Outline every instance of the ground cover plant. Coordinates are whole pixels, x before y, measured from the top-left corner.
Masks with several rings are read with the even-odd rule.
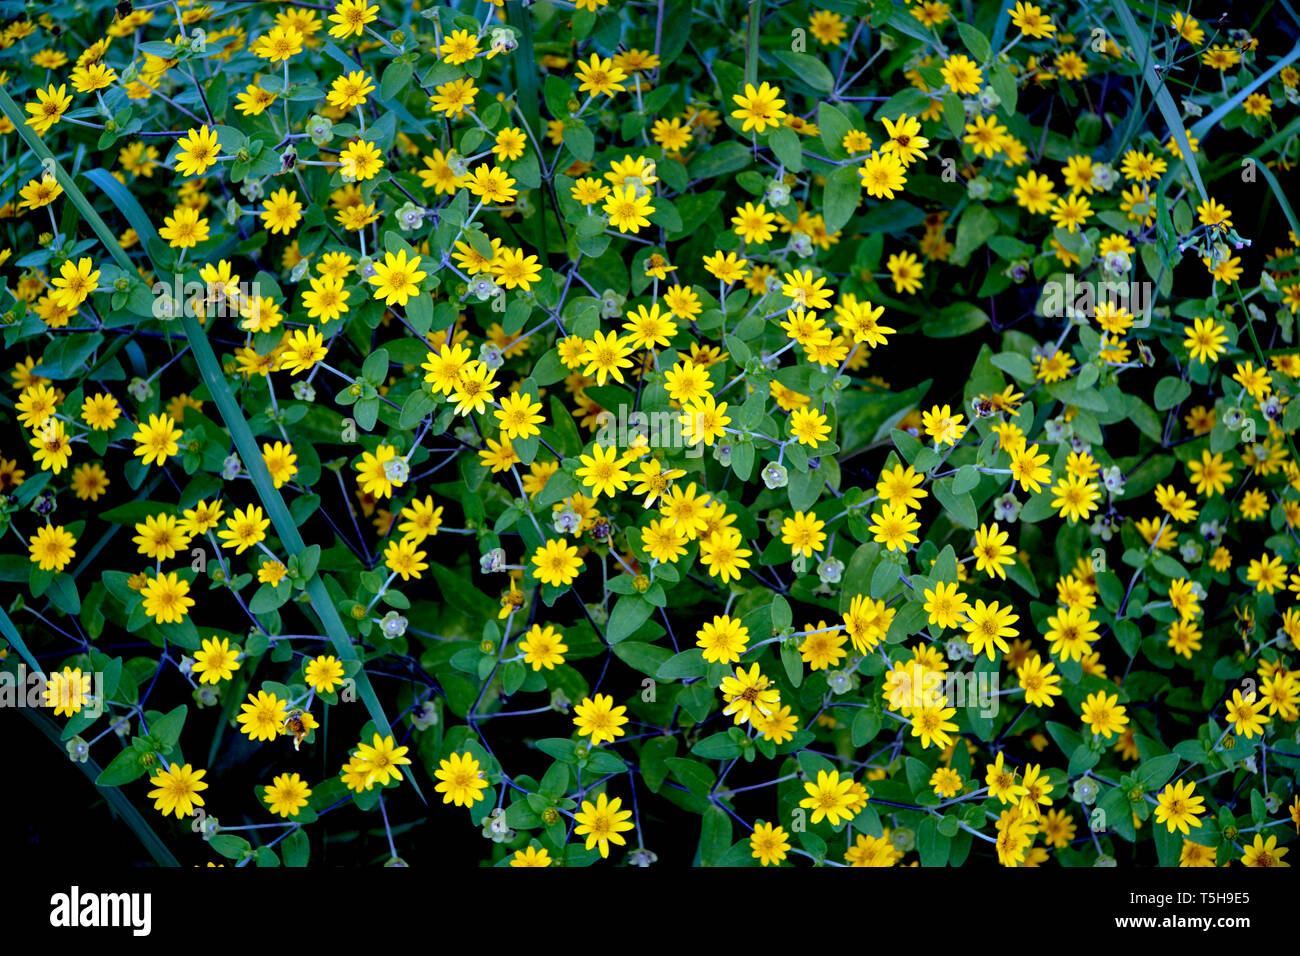
[[[129,834],[157,865],[756,866],[1283,866],[1300,829],[1300,501],[1297,219],[1288,197],[1300,146],[1300,27],[1290,6],[1122,2],[608,0],[280,3],[0,2],[0,256],[5,364],[0,455],[0,696],[15,731],[85,773],[68,803],[105,803],[99,825]],[[35,786],[8,781],[23,802],[46,800]]]

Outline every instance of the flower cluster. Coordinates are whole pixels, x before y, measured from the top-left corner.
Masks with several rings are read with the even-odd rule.
[[[1280,182],[1295,164],[1296,54],[1161,2],[1151,23],[1125,5],[974,3],[969,22],[938,0],[686,4],[383,2],[139,5],[91,0],[66,23],[35,13],[0,31],[0,142],[16,175],[0,206],[4,346],[14,360],[1,413],[0,530],[13,542],[2,568],[22,598],[1,616],[2,668],[57,666],[48,696],[75,759],[101,763],[98,781],[177,819],[168,852],[300,866],[337,835],[386,829],[392,865],[423,858],[465,809],[491,865],[959,865],[1281,865],[1300,828],[1300,365],[1298,223]]]

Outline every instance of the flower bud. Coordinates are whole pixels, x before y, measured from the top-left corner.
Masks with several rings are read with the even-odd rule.
[[[409,200],[395,211],[399,226],[404,231],[412,231],[420,226],[426,213],[425,209]]]
[[[391,610],[379,621],[381,630],[387,639],[391,640],[401,637],[405,634],[408,623],[407,618],[401,615],[396,610]]]
[[[128,386],[128,391],[138,402],[145,402],[154,395],[154,390],[150,382],[140,377],[135,377]]]
[[[788,483],[788,471],[782,464],[775,462],[769,462],[763,469],[761,475],[766,486],[770,489],[774,489],[786,487]]]
[[[79,735],[73,737],[66,742],[65,746],[70,759],[74,762],[79,763],[84,763],[88,761],[89,757],[89,746],[86,740]]]
[[[1022,508],[1021,504],[1012,492],[1007,492],[994,501],[994,514],[998,521],[1002,522],[1013,523],[1017,521]]]
[[[499,369],[504,363],[504,356],[499,346],[490,341],[485,343],[481,346],[478,358],[486,367],[492,370]]]
[[[826,677],[827,683],[833,694],[841,695],[850,692],[853,688],[853,683],[850,674],[843,670],[835,670],[827,673]]]
[[[490,44],[494,53],[509,53],[517,48],[518,43],[513,30],[503,27],[493,28]]]
[[[426,730],[438,723],[438,716],[436,707],[433,701],[425,701],[419,711],[412,715],[411,720],[412,725],[418,730]]]
[[[1073,800],[1085,806],[1090,806],[1096,801],[1098,794],[1098,785],[1094,780],[1088,777],[1083,777],[1076,781],[1073,790]]]
[[[823,584],[835,584],[840,582],[845,566],[841,560],[832,557],[825,560],[818,567],[818,574],[819,578]]]
[[[409,465],[405,459],[395,457],[384,462],[383,469],[386,477],[391,483],[398,484],[404,483],[408,478],[410,472]]]
[[[318,146],[326,145],[333,139],[333,124],[331,120],[319,115],[313,115],[309,120],[307,126],[307,132],[313,143]]]

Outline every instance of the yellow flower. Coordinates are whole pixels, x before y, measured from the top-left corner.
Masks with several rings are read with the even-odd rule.
[[[1278,837],[1274,835],[1269,836],[1266,841],[1262,833],[1256,833],[1252,844],[1244,848],[1242,862],[1244,866],[1252,868],[1277,867],[1289,867],[1290,863],[1282,862],[1281,858],[1289,852],[1289,848],[1278,846]]]
[[[603,209],[609,217],[610,224],[618,229],[620,233],[635,233],[650,225],[650,220],[646,217],[655,211],[650,201],[650,194],[643,191],[639,192],[635,186],[620,187],[616,185],[604,202]]]
[[[148,579],[140,591],[143,601],[143,608],[146,614],[159,624],[178,623],[188,615],[189,609],[196,603],[188,595],[190,587],[189,582],[178,576],[176,572],[167,572]]]
[[[549,867],[552,861],[548,851],[544,848],[537,848],[530,845],[518,851],[511,857],[510,866],[518,868],[535,867],[540,868]]]
[[[205,770],[194,770],[188,762],[182,767],[172,762],[168,768],[151,777],[149,781],[155,788],[146,795],[155,801],[155,809],[165,815],[174,814],[178,819],[193,815],[194,808],[204,806],[204,798],[197,792],[206,789],[210,785],[200,779],[206,774]]]
[[[391,781],[400,781],[402,774],[400,767],[411,762],[405,755],[410,749],[406,746],[396,746],[392,735],[383,737],[374,732],[372,744],[360,743],[352,761],[364,769],[372,783],[384,786]]]
[[[564,653],[569,649],[553,626],[533,624],[523,639],[519,641],[519,649],[524,652],[524,663],[531,665],[534,671],[539,671],[544,667],[548,670],[553,670],[557,665],[565,663]]]
[[[270,474],[276,489],[280,488],[298,473],[297,457],[290,444],[277,441],[273,443],[262,443],[262,455],[264,463]]]
[[[273,28],[257,40],[251,49],[259,57],[274,63],[285,61],[302,52],[304,38],[302,33],[291,25],[281,25]]]
[[[403,581],[420,578],[429,565],[425,560],[426,552],[416,549],[416,545],[408,537],[397,541],[389,541],[384,553],[385,564],[393,574],[400,575]]]
[[[202,639],[200,650],[194,652],[195,661],[191,668],[192,672],[198,675],[200,683],[215,685],[226,679],[230,679],[240,666],[239,660],[240,648],[232,647],[228,638],[214,637],[210,639]]]
[[[624,92],[623,81],[627,79],[627,74],[610,59],[601,57],[593,52],[590,62],[579,60],[577,70],[579,81],[579,91],[588,93],[593,96],[602,94],[612,98],[615,92]]]
[[[1007,10],[1011,15],[1011,21],[1024,35],[1034,38],[1046,38],[1056,31],[1056,27],[1051,22],[1050,16],[1046,14],[1037,6],[1017,0],[1015,6]]]
[[[209,168],[216,163],[220,152],[220,146],[217,132],[204,125],[197,129],[191,129],[177,142],[180,149],[176,158],[177,172],[184,176],[200,176]]]
[[[327,96],[327,101],[338,110],[345,111],[365,104],[369,95],[375,88],[372,80],[364,71],[358,70],[348,72],[336,78],[332,83],[331,89]]]
[[[861,182],[868,195],[877,198],[894,199],[896,191],[902,190],[906,182],[904,165],[898,154],[892,151],[883,153],[873,152],[864,162],[858,171]]]
[[[241,554],[249,548],[265,540],[265,532],[271,521],[264,516],[262,508],[257,505],[250,505],[245,510],[236,509],[226,523],[226,527],[217,533],[222,542],[222,547],[235,548],[237,554]]]
[[[268,230],[274,234],[287,234],[295,228],[302,218],[302,204],[297,202],[297,192],[282,188],[272,193],[262,204],[264,211],[259,215]]]
[[[147,423],[141,423],[131,439],[137,444],[133,455],[140,457],[144,465],[156,464],[162,466],[168,458],[178,453],[178,441],[182,433],[171,416],[151,414]]]
[[[983,600],[977,599],[974,605],[967,612],[968,620],[962,625],[967,634],[967,639],[977,656],[986,652],[989,660],[995,659],[995,648],[1007,653],[1010,649],[1004,638],[1018,636],[1018,630],[1012,626],[1020,618],[1010,608],[1002,607],[995,601],[986,605]]]
[[[406,306],[411,297],[419,293],[418,283],[428,275],[420,269],[421,257],[417,255],[409,257],[404,249],[395,254],[386,251],[383,262],[374,262],[374,273],[368,280],[375,288],[373,296],[389,305]]]
[[[270,811],[284,818],[296,817],[301,809],[307,805],[312,791],[297,773],[284,773],[276,776],[271,784],[263,786],[263,799]]]
[[[760,861],[761,866],[778,865],[785,859],[790,847],[789,836],[783,828],[769,823],[757,823],[750,838],[751,857]]]
[[[578,555],[578,548],[558,539],[553,539],[538,547],[531,560],[534,565],[534,576],[543,583],[558,587],[567,587],[578,575],[583,565],[583,561]]]
[[[75,556],[74,546],[77,539],[61,525],[55,526],[47,525],[40,528],[29,540],[30,562],[37,565],[43,571],[52,571],[61,572]]]
[[[1092,733],[1108,738],[1121,731],[1129,723],[1125,706],[1118,704],[1118,694],[1107,695],[1103,690],[1088,695],[1081,709],[1083,723],[1089,727]]]
[[[822,531],[826,524],[810,512],[796,511],[793,516],[785,519],[781,529],[781,541],[791,547],[792,553],[810,557],[816,552],[824,550],[827,535]],[[911,540],[916,541],[915,536],[909,534]]]
[[[25,108],[30,115],[25,122],[39,134],[43,135],[52,127],[60,121],[63,115],[71,107],[72,97],[66,93],[66,85],[61,84],[57,88],[52,84],[46,89],[36,89],[36,102],[26,104]]]
[[[799,806],[812,811],[810,822],[814,825],[827,818],[833,827],[856,816],[851,810],[853,803],[851,792],[854,782],[851,776],[842,778],[837,771],[817,770],[816,782],[804,781],[804,788],[808,796],[801,799]]]
[[[469,751],[459,753],[453,753],[447,758],[442,759],[434,775],[439,781],[435,786],[435,791],[443,794],[443,802],[466,807],[471,807],[476,803],[485,799],[484,791],[491,785],[484,777],[479,762]]]
[[[622,725],[628,722],[625,706],[613,706],[613,699],[610,695],[596,694],[594,698],[586,697],[574,707],[574,722],[580,736],[590,736],[592,745],[597,746],[604,742],[613,742],[616,738],[625,735]]]
[[[732,116],[743,121],[742,132],[751,132],[762,133],[770,126],[778,126],[786,114],[782,109],[786,101],[780,98],[781,90],[765,81],[757,89],[751,84],[746,83],[743,94],[733,94],[732,99],[739,108],[731,112]]]
[[[335,12],[327,18],[336,25],[329,30],[330,35],[338,39],[345,39],[350,36],[359,36],[364,32],[366,25],[377,19],[379,8],[368,4],[366,0],[341,0],[335,7]]]
[[[631,810],[621,810],[621,798],[608,799],[604,792],[598,795],[596,804],[583,799],[581,809],[573,816],[578,825],[573,829],[576,836],[586,836],[585,849],[599,848],[602,858],[608,858],[609,844],[626,845],[626,840],[620,833],[634,829],[634,824],[628,819],[633,815]]]
[[[945,60],[940,71],[944,81],[953,92],[964,95],[973,96],[979,93],[983,75],[979,67],[965,55],[957,54]]]

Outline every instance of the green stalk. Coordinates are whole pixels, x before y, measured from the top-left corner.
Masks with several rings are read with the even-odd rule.
[[[1274,194],[1291,229],[1300,237],[1300,224],[1292,207],[1281,187],[1273,171],[1266,166],[1263,160],[1250,156],[1254,160],[1256,171],[1264,176]]]
[[[539,86],[534,49],[532,19],[531,13],[526,10],[523,2],[505,3],[508,23],[518,34],[518,44],[513,57],[519,107],[525,121],[530,127],[536,142],[541,144],[545,131],[541,119]],[[540,240],[539,247],[544,258],[547,252],[546,189],[542,190],[537,227]],[[544,170],[540,154],[537,159]],[[556,216],[561,215],[557,205]]]
[[[1201,138],[1225,115],[1240,105],[1248,96],[1266,83],[1288,65],[1300,58],[1300,43],[1286,55],[1273,64],[1271,68],[1237,91],[1234,95],[1192,126],[1192,133]]]
[[[747,84],[757,86],[758,65],[762,8],[762,0],[751,0],[748,6],[748,31],[745,58],[744,76]],[[727,91],[723,91],[725,97]]]
[[[206,335],[194,316],[186,314],[181,321],[200,372],[229,431],[236,448],[276,532],[290,557],[299,556],[305,547],[296,524],[272,480],[261,455],[260,449],[224,376]],[[125,272],[135,274],[135,267],[116,237],[40,138],[26,124],[22,112],[5,90],[0,87],[0,108],[12,121],[25,142],[41,160],[48,159],[64,192],[86,219],[116,264]],[[318,572],[307,582],[306,590],[313,608],[341,661],[360,661],[354,646]],[[145,236],[156,232],[134,197],[124,189],[112,197],[140,236],[156,272],[162,273],[150,254]],[[391,732],[391,726],[363,668],[356,673],[357,689],[375,725]],[[423,795],[410,768],[404,772],[423,802]]]
[[[1110,0],[1111,5],[1138,60],[1139,68],[1151,92],[1174,141],[1182,154],[1184,164],[1191,176],[1202,201],[1208,201],[1209,198],[1188,141],[1185,129],[1178,109],[1165,85],[1156,75],[1153,68],[1150,45],[1147,37],[1140,29],[1124,0]]]
[[[1254,329],[1254,320],[1248,308],[1238,283],[1233,282],[1232,287],[1242,311],[1242,321],[1245,326],[1261,368],[1267,369],[1267,362]],[[1293,461],[1300,464],[1300,457],[1290,431],[1284,433]]]
[[[95,785],[97,789],[113,809],[124,821],[159,866],[168,867],[180,867],[179,862],[140,812],[130,801],[120,788]],[[47,714],[33,708],[23,707],[21,713],[62,751],[66,748],[58,726]],[[103,769],[91,758],[83,763],[77,762],[77,766],[93,784]]]
[[[35,657],[27,646],[3,607],[0,607],[0,633],[18,652],[32,670],[44,679],[45,675]]]

